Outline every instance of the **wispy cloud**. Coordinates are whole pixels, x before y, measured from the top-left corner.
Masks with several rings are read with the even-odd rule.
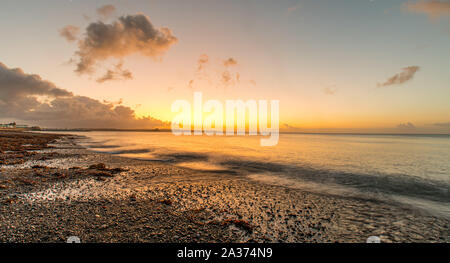
[[[432,19],[434,19],[445,16],[450,16],[450,1],[431,0],[425,1],[427,0],[422,0],[415,2],[411,1],[404,3],[404,5],[405,9],[411,12],[416,13],[422,13],[427,15]]]
[[[202,54],[199,58],[197,62],[198,64],[197,71],[202,71],[207,63],[209,62],[209,56],[205,54]]]
[[[116,80],[129,80],[133,78],[132,74],[129,70],[123,69],[123,64],[121,61],[119,64],[115,65],[113,69],[109,69],[103,76],[97,79],[98,84],[99,83],[103,83],[107,81]]]
[[[237,60],[236,60],[233,58],[229,58],[223,62],[224,66],[229,67],[229,66],[233,66],[237,65]]]
[[[194,88],[193,84],[194,86],[194,81],[192,78],[188,83],[188,87],[189,89],[193,89]]]
[[[323,90],[324,93],[328,95],[335,95],[337,91],[337,88],[331,87],[325,87]]]
[[[62,36],[64,38],[69,42],[73,42],[77,40],[80,32],[80,28],[72,25],[69,25],[59,30],[60,36]]]
[[[295,5],[290,6],[287,10],[287,14],[289,15],[293,13],[299,9],[300,9],[301,5],[300,3],[296,3]]]
[[[383,83],[378,83],[378,87],[384,87],[394,85],[400,85],[412,79],[417,72],[418,70],[419,72],[420,67],[416,66],[411,66],[409,67],[403,68],[403,71],[391,77],[386,81]]]
[[[226,59],[220,59],[220,63],[217,63],[217,60],[212,59],[206,54],[201,54],[197,60],[196,68],[195,72],[194,77],[189,80],[187,87],[191,89],[195,87],[197,88],[203,84],[205,84],[208,86],[217,85],[217,87],[227,87],[236,85],[241,82],[241,75],[238,71],[238,62],[234,57],[229,57]]]
[[[108,4],[110,5],[105,5],[101,7],[96,10],[98,15],[99,15],[102,20],[106,20],[112,16],[115,12],[116,11],[116,7],[114,5]]]

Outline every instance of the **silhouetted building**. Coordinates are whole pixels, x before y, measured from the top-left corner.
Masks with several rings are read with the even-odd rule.
[[[0,128],[16,128],[16,126],[17,126],[15,122],[7,124],[0,124]]]

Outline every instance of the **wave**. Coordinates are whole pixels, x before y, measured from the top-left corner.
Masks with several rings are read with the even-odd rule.
[[[121,146],[117,145],[108,145],[94,144],[91,144],[87,145],[82,145],[85,147],[91,149],[103,149],[118,148]]]
[[[108,153],[116,155],[123,154],[135,154],[148,153],[153,151],[150,149],[130,149],[128,150],[122,150],[112,151],[108,152]]]
[[[260,173],[279,173],[294,179],[298,179],[309,182],[333,185],[340,185],[348,187],[353,187],[361,191],[386,194],[393,194],[426,199],[431,201],[450,202],[450,183],[439,181],[429,180],[408,175],[394,174],[389,175],[385,174],[359,174],[306,167],[295,165],[256,161],[240,160],[233,160],[219,163],[231,169],[238,170],[247,174]]]
[[[191,153],[160,153],[155,155],[157,156],[157,157],[167,162],[176,163],[188,162],[201,161],[207,161],[209,160],[209,156],[205,154]]]
[[[129,154],[143,154],[152,152],[152,156],[140,156],[149,161],[165,162],[174,164],[189,163],[196,163],[201,162],[223,167],[223,170],[218,169],[213,172],[248,175],[269,173],[276,176],[277,174],[295,180],[300,180],[305,183],[321,184],[330,186],[335,185],[353,188],[363,192],[382,194],[399,195],[414,198],[420,198],[433,201],[450,203],[450,185],[448,182],[422,178],[414,176],[401,174],[383,174],[379,173],[367,174],[332,170],[324,168],[310,167],[304,164],[295,164],[272,162],[267,162],[256,160],[237,159],[236,157],[215,155],[201,153],[181,152],[167,153],[163,148],[156,151],[146,148],[141,149],[129,149],[108,151],[106,152],[114,155]],[[112,145],[91,144],[86,147],[93,148],[103,149],[114,148],[120,148],[120,146]]]

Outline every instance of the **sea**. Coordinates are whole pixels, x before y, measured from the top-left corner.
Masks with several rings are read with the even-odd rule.
[[[222,174],[241,176],[249,180],[321,194],[340,196],[348,198],[361,198],[375,201],[396,203],[417,209],[425,210],[439,216],[450,217],[450,135],[372,135],[350,134],[280,134],[278,146],[262,147],[260,143],[261,136],[176,136],[170,132],[89,131],[91,132],[67,132],[81,136],[77,143],[93,151],[155,162],[162,162],[201,171],[213,171]]]

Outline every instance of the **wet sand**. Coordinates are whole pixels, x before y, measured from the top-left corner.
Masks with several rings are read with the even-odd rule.
[[[450,242],[449,219],[436,216],[393,203],[313,193],[303,190],[265,184],[249,180],[244,176],[225,173],[198,171],[162,163],[130,159],[108,154],[94,153],[78,146],[73,136],[66,136],[12,132],[0,132],[0,242],[65,242],[69,236],[79,236],[82,242],[365,242],[369,236],[379,236],[382,242]]]

